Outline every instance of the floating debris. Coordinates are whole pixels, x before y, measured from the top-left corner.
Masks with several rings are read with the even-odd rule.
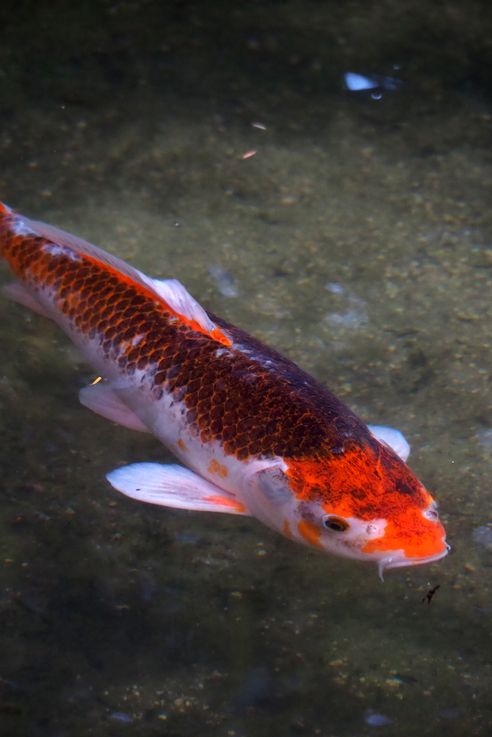
[[[350,329],[359,329],[360,327],[368,322],[367,315],[359,309],[350,309],[342,313],[332,313],[326,316],[326,320],[332,325]]]
[[[219,292],[222,296],[231,298],[238,296],[238,291],[234,279],[229,271],[218,265],[211,265],[208,269],[209,274],[211,275],[216,283]]]
[[[388,717],[382,714],[374,712],[366,712],[364,719],[365,723],[370,726],[374,727],[378,727],[387,726],[392,723],[392,720]]]
[[[121,722],[119,723],[129,724],[133,722],[133,718],[129,715],[123,712],[117,711],[110,713],[110,718],[114,721]]]
[[[325,288],[329,291],[334,294],[341,295],[345,294],[346,292],[345,288],[339,283],[335,282],[329,282],[325,284]]]
[[[395,92],[401,88],[403,82],[395,77],[381,75],[377,74],[365,75],[355,72],[347,72],[343,74],[343,80],[345,89],[354,93],[362,93],[369,92],[372,99],[378,100],[382,98],[384,92]]]
[[[465,712],[461,707],[451,707],[442,709],[438,712],[438,716],[443,719],[450,720],[454,720],[459,718],[463,716]]]
[[[269,669],[263,666],[258,666],[252,668],[246,672],[242,681],[239,686],[238,690],[233,699],[235,710],[240,712],[247,709],[266,704],[272,696],[272,692],[274,685],[274,680]]]
[[[482,448],[489,451],[492,451],[492,428],[486,428],[476,432],[475,436]]]
[[[422,602],[423,604],[426,600],[429,605],[431,603],[432,599],[440,587],[440,584],[437,584],[437,585],[427,591],[426,595],[422,598]]]
[[[198,535],[192,533],[182,532],[184,533],[179,533],[175,536],[177,541],[184,544],[192,545],[196,545],[200,539]]]
[[[339,283],[335,282],[329,282],[324,286],[327,290],[340,299],[340,310],[326,315],[325,319],[331,326],[355,330],[359,329],[369,321],[366,308],[366,302],[354,294],[349,291]]]
[[[472,536],[473,542],[485,548],[488,550],[492,551],[492,523],[489,525],[482,525],[475,528],[472,532]]]

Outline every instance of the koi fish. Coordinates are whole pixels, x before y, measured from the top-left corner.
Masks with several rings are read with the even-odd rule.
[[[26,218],[0,203],[0,252],[17,279],[4,289],[11,298],[58,323],[104,380],[80,390],[80,401],[87,409],[128,428],[153,433],[183,464],[136,463],[113,470],[106,477],[115,489],[137,500],[175,508],[253,516],[288,538],[340,556],[376,562],[381,578],[385,569],[428,563],[444,558],[449,549],[433,498],[405,463],[410,448],[399,431],[365,424],[331,392],[289,360],[240,329],[204,309],[176,279],[152,279],[113,255],[54,227]]]

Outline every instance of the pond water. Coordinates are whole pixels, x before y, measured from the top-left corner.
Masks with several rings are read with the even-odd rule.
[[[413,445],[409,463],[437,497],[453,552],[435,565],[390,571],[382,584],[375,568],[298,547],[252,519],[155,509],[119,496],[105,482],[106,472],[126,462],[171,459],[157,441],[106,422],[77,404],[77,393],[94,375],[55,326],[7,301],[2,302],[0,396],[1,507],[0,512],[0,735],[7,737],[149,736],[190,737],[364,737],[375,734],[399,737],[492,734],[492,531],[490,473],[492,459],[491,358],[491,100],[490,10],[479,1],[438,3],[273,1],[245,3],[113,2],[4,4],[1,9],[0,198],[25,214],[60,226],[120,255],[152,276],[180,278],[202,304],[282,351],[329,387],[367,421],[399,427]]]

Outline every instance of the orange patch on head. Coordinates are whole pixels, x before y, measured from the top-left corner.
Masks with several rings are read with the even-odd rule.
[[[178,447],[183,451],[187,451],[188,449],[186,445],[182,439],[180,438],[177,442]]]
[[[219,463],[215,458],[210,463],[208,467],[209,473],[216,474],[223,478],[227,478],[228,474],[228,469],[224,465]]]
[[[383,535],[367,542],[362,551],[368,553],[375,553],[398,550],[402,550],[407,558],[424,558],[436,555],[446,549],[444,528],[439,521],[427,520],[423,518],[420,509],[408,508],[404,512],[393,518],[388,519]]]
[[[229,507],[233,510],[240,514],[246,511],[245,505],[240,502],[235,500],[228,497],[217,495],[211,495],[204,498],[203,500],[211,503]]]
[[[301,536],[307,543],[311,545],[322,549],[322,546],[320,542],[321,532],[320,528],[316,525],[310,522],[305,520],[301,520],[298,524],[298,531]]]
[[[298,500],[316,503],[328,514],[348,518],[352,517],[361,521],[384,520],[386,524],[382,537],[369,539],[362,549],[367,555],[402,550],[408,559],[422,559],[438,555],[446,550],[445,531],[439,520],[427,520],[422,514],[432,503],[432,498],[413,473],[389,448],[373,442],[355,444],[346,448],[344,453],[335,455],[328,452],[320,457],[287,460],[290,485]],[[320,531],[303,521],[299,526],[299,535],[312,544],[319,544]]]
[[[425,510],[433,499],[408,467],[390,450],[380,445],[355,445],[340,455],[331,455],[327,453],[323,456],[298,460],[288,460],[288,475],[291,487],[300,501],[313,501],[322,505],[327,513],[343,517],[355,517],[361,520],[382,519],[394,518],[404,514],[410,509]]]

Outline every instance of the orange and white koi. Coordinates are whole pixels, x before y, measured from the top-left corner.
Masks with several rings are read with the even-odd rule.
[[[114,470],[106,476],[115,489],[138,500],[171,507],[253,516],[291,539],[337,555],[376,562],[381,576],[385,569],[432,562],[444,557],[449,550],[434,500],[405,463],[409,445],[396,430],[367,426],[326,388],[287,359],[243,331],[206,311],[177,280],[155,280],[97,247],[53,227],[21,216],[5,205],[0,205],[0,252],[17,278],[14,284],[6,288],[11,297],[58,323],[104,380],[81,390],[81,403],[106,418],[136,430],[151,432],[185,465],[137,463]]]

